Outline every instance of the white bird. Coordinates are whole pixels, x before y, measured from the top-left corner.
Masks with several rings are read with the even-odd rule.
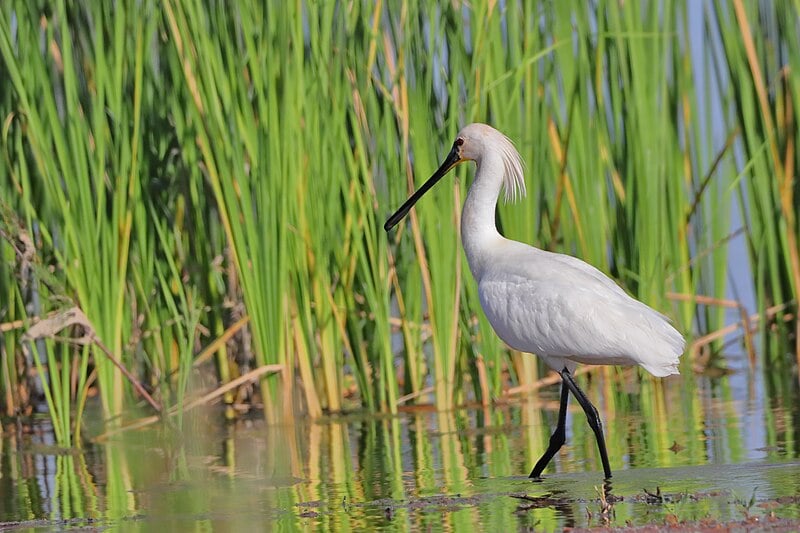
[[[611,478],[611,473],[599,413],[571,376],[578,363],[597,365],[639,365],[658,378],[678,373],[679,356],[684,352],[685,340],[665,316],[628,295],[613,281],[596,268],[575,257],[546,251],[502,237],[495,225],[496,204],[502,187],[508,200],[525,195],[526,191],[520,155],[507,137],[488,125],[475,123],[465,127],[459,132],[450,152],[439,168],[384,224],[386,232],[396,225],[419,199],[454,166],[465,161],[475,161],[477,168],[462,211],[461,238],[470,269],[477,283],[481,305],[496,334],[513,349],[538,355],[563,378],[558,423],[545,453],[533,468],[530,477],[538,479],[550,460],[565,442],[565,426],[568,397],[570,390],[587,415],[589,425],[595,434],[606,478]]]

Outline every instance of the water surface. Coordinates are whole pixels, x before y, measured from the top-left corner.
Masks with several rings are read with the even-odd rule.
[[[734,374],[713,378],[689,375],[658,381],[626,371],[599,372],[583,384],[604,420],[614,479],[604,485],[594,440],[579,407],[569,411],[567,444],[537,483],[525,477],[546,446],[558,409],[558,387],[545,388],[538,395],[489,407],[439,413],[420,407],[393,418],[343,414],[313,424],[299,417],[293,426],[270,427],[257,417],[226,425],[216,407],[190,413],[181,430],[160,425],[119,434],[76,451],[57,448],[45,421],[27,426],[5,425],[0,467],[0,522],[12,529],[83,527],[159,530],[213,529],[234,531],[257,526],[267,529],[368,529],[449,531],[480,526],[486,530],[555,529],[601,525],[616,526],[708,521],[735,523],[750,520],[800,520],[800,417],[796,386],[790,377],[777,384],[764,383],[762,369],[750,370],[744,362]]]

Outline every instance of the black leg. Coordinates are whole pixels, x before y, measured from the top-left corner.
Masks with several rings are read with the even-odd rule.
[[[569,389],[565,381],[562,381],[562,385],[560,401],[560,407],[557,426],[550,439],[548,447],[544,454],[537,462],[529,476],[531,478],[539,478],[542,472],[552,458],[562,446],[565,442],[565,427]]]
[[[580,389],[567,369],[565,368],[561,373],[563,384],[568,387],[583,409],[587,416],[588,422],[596,437],[606,479],[612,478],[606,447],[602,430],[602,424],[598,413],[596,409],[582,390]]]

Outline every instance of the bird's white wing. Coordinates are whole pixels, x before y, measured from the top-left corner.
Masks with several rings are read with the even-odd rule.
[[[623,296],[628,296],[620,286],[597,268],[575,257],[567,255],[549,252],[541,250],[544,260],[552,261],[560,267],[572,271],[571,274],[580,279],[585,283],[589,281],[593,284],[597,284],[613,292]]]
[[[505,260],[496,268],[488,268],[479,283],[481,304],[491,324],[501,338],[513,348],[546,357],[564,358],[583,363],[604,364],[640,365],[656,375],[675,374],[678,357],[683,349],[683,338],[661,314],[629,296],[618,286],[598,270],[575,258],[528,248],[510,261]]]

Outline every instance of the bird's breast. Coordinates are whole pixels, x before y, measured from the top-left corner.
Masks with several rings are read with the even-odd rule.
[[[545,355],[553,351],[549,339],[558,335],[554,328],[558,327],[557,316],[560,312],[557,303],[552,301],[544,287],[540,287],[538,283],[524,282],[524,290],[520,290],[522,284],[517,283],[513,280],[504,281],[488,279],[479,283],[479,292],[481,305],[490,323],[497,334],[505,343],[517,350]]]

